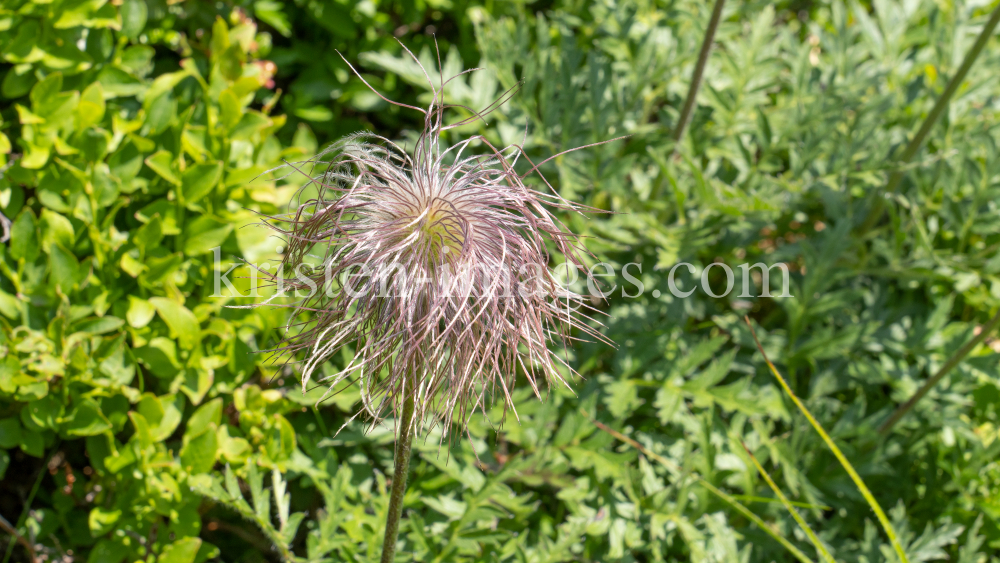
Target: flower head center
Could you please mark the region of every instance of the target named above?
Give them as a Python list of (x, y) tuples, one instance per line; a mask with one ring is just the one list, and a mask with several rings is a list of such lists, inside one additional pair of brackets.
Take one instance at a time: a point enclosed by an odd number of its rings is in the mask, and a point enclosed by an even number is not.
[(414, 238), (413, 245), (414, 251), (425, 255), (429, 263), (434, 264), (453, 260), (459, 256), (464, 245), (468, 231), (468, 221), (462, 217), (462, 213), (448, 201), (442, 198), (434, 198), (427, 205), (422, 213), (411, 221), (407, 235)]

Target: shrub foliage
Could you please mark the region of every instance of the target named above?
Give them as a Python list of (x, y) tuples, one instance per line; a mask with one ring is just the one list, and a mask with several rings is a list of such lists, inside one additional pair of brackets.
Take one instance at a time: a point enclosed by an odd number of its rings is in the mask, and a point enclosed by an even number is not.
[[(618, 347), (584, 343), (571, 349), (571, 362), (583, 375), (573, 393), (553, 386), (543, 402), (526, 389), (513, 396), (519, 417), (498, 429), (474, 417), (466, 440), (442, 446), (434, 435), (416, 445), (397, 561), (792, 561), (796, 557), (771, 536), (781, 535), (810, 558), (822, 558), (756, 467), (758, 461), (836, 561), (898, 561), (898, 556), (845, 471), (768, 372), (742, 317), (748, 313), (765, 350), (886, 509), (909, 561), (993, 562), (1000, 537), (999, 342), (988, 336), (884, 436), (876, 429), (995, 314), (1000, 304), (999, 44), (991, 39), (911, 164), (897, 161), (980, 31), (993, 4), (912, 0), (728, 3), (687, 137), (676, 147), (671, 139), (711, 9), (710, 3), (682, 0), (562, 0), (535, 4), (433, 0), (390, 2), (319, 0), (220, 2), (9, 0), (0, 7), (0, 210), (10, 221), (10, 241), (0, 249), (0, 545), (8, 557), (93, 562), (370, 561), (380, 554), (392, 461), (392, 428), (348, 421), (360, 402), (353, 388), (318, 403), (324, 389), (301, 393), (294, 368), (270, 365), (264, 352), (281, 340), (288, 320), (282, 308), (231, 308), (257, 301), (215, 286), (216, 261), (242, 295), (249, 293), (251, 271), (233, 258), (277, 263), (281, 242), (253, 224), (283, 210), (303, 179), (264, 174), (284, 162), (300, 160), (343, 133), (368, 128), (412, 144), (421, 117), (383, 102), (351, 74), (338, 51), (377, 89), (396, 100), (426, 103), (431, 93), (422, 72), (393, 39), (399, 37), (430, 68), (448, 75), (474, 65), (487, 69), (454, 80), (446, 93), (450, 102), (480, 109), (511, 87), (519, 93), (487, 119), (447, 132), (444, 143), (482, 132), (497, 146), (521, 142), (532, 158), (626, 134), (628, 139), (561, 156), (541, 169), (560, 195), (616, 214), (565, 218), (597, 258), (632, 273), (645, 291), (619, 277), (605, 304), (605, 333)], [(714, 261), (735, 268), (734, 291), (718, 299), (701, 290), (682, 300), (668, 291), (668, 272), (681, 261), (680, 284), (690, 288)], [(760, 297), (759, 279), (743, 279), (738, 263), (786, 264), (792, 297)], [(698, 481), (727, 492), (767, 523), (769, 534)], [(645, 454), (600, 428), (595, 420), (638, 441)], [(887, 214), (870, 229), (865, 220), (879, 198)], [(717, 293), (728, 283), (720, 268), (704, 276)], [(906, 172), (898, 190), (886, 194), (886, 178), (897, 169)]]

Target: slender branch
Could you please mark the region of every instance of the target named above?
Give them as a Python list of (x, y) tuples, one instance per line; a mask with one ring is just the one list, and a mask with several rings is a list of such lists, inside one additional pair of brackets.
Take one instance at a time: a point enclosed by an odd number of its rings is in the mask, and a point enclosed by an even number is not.
[(921, 399), (952, 369), (956, 366), (1000, 324), (1000, 310), (986, 325), (984, 325), (979, 333), (948, 359), (946, 363), (905, 403), (897, 408), (890, 417), (880, 427), (878, 432), (883, 435), (887, 434), (898, 421)]
[(901, 562), (909, 563), (909, 560), (897, 536), (891, 523), (883, 510), (853, 466), (840, 449), (807, 408), (794, 393), (784, 378), (769, 359), (759, 341), (748, 316), (744, 316), (744, 319), (749, 328), (757, 347), (770, 370), (780, 384), (783, 389), (817, 432), (848, 474), (877, 517)]
[[(884, 193), (889, 194), (894, 193), (898, 188), (905, 174), (904, 166), (913, 160), (923, 143), (946, 108), (972, 66), (984, 48), (1000, 20), (1000, 5), (998, 5), (983, 28), (976, 41), (966, 54), (961, 65), (955, 74), (949, 81), (941, 95), (915, 135), (905, 148), (897, 162), (899, 166), (889, 177)], [(876, 196), (872, 209), (860, 232), (866, 232), (875, 226), (880, 218), (884, 209), (884, 198)]]
[(395, 554), (400, 520), (406, 487), (413, 435), (414, 426), (413, 421), (416, 396), (415, 392), (403, 391), (408, 395), (404, 400), (402, 416), (399, 425), (399, 434), (396, 442), (392, 483), (387, 516), (381, 563), (393, 563)]
[(711, 16), (701, 47), (698, 58), (683, 107), (673, 134), (675, 150), (683, 136), (690, 121), (702, 80), (705, 67), (709, 57), (715, 34), (719, 24), (725, 0), (716, 0)]
[(34, 548), (30, 542), (23, 536), (2, 516), (0, 516), (0, 529), (1, 529), (12, 536), (12, 545), (15, 541), (22, 545), (29, 555), (30, 559), (33, 563), (38, 561)]
[[(713, 485), (696, 473), (689, 473), (699, 484), (722, 500), (729, 504), (777, 541), (796, 557), (800, 561), (804, 563), (812, 563), (811, 559), (745, 506), (733, 497)], [(676, 472), (682, 472), (680, 468), (672, 461), (649, 450), (635, 440), (613, 429), (591, 417), (582, 407), (580, 413), (597, 427), (617, 439), (635, 448), (645, 456), (658, 462), (664, 466)]]

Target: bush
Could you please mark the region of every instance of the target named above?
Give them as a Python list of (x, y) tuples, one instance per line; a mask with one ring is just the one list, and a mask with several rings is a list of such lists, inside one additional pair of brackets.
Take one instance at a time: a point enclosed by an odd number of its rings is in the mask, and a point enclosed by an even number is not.
[[(282, 211), (303, 180), (264, 173), (355, 129), (370, 128), (412, 142), (420, 117), (384, 103), (352, 75), (336, 49), (386, 96), (413, 104), (429, 99), (423, 74), (391, 36), (396, 33), (430, 69), (438, 67), (429, 25), (438, 31), (444, 75), (474, 65), (487, 68), (451, 84), (452, 102), (481, 109), (507, 89), (520, 88), (510, 102), (480, 122), (449, 132), (448, 142), (480, 132), (497, 146), (523, 142), (532, 160), (627, 133), (628, 139), (562, 155), (541, 168), (560, 195), (617, 214), (564, 218), (593, 254), (620, 273), (627, 265), (646, 290), (620, 282), (604, 305), (606, 334), (618, 348), (583, 342), (571, 350), (575, 393), (554, 385), (543, 402), (528, 391), (515, 395), (518, 418), (498, 429), (474, 418), (467, 440), (441, 447), (433, 434), (417, 445), (399, 556), (408, 561), (792, 561), (794, 556), (733, 506), (694, 486), (698, 478), (730, 493), (810, 557), (818, 554), (756, 470), (748, 451), (768, 469), (837, 560), (895, 561), (897, 556), (847, 475), (772, 379), (741, 316), (748, 313), (765, 349), (884, 505), (910, 561), (988, 561), (999, 540), (998, 340), (987, 338), (885, 436), (876, 428), (985, 325), (1000, 305), (1000, 202), (996, 40), (990, 41), (911, 165), (898, 160), (988, 17), (981, 3), (733, 3), (725, 10), (689, 134), (675, 149), (672, 137), (712, 6), (685, 0), (476, 5), (460, 1), (168, 3), (159, 0), (15, 2), (1, 6), (0, 210), (10, 219), (10, 242), (0, 249), (0, 501), (8, 553), (85, 561), (368, 561), (380, 555), (393, 431), (352, 419), (359, 394), (352, 388), (318, 404), (323, 388), (302, 393), (292, 366), (272, 366), (266, 352), (280, 342), (288, 319), (282, 308), (231, 308), (253, 302), (216, 285), (215, 267), (279, 259), (281, 242), (253, 224)], [(741, 296), (741, 263), (786, 264), (793, 298)], [(668, 291), (667, 275), (679, 261), (694, 265), (675, 274), (687, 288), (703, 274), (717, 292), (727, 281), (713, 261), (733, 265), (735, 291), (716, 299), (701, 290), (682, 300)], [(884, 194), (887, 219), (867, 229), (865, 219)], [(595, 419), (638, 440), (645, 454), (598, 427)], [(241, 265), (228, 278), (246, 295), (251, 271)], [(885, 194), (886, 179), (897, 169), (907, 172), (898, 190)]]

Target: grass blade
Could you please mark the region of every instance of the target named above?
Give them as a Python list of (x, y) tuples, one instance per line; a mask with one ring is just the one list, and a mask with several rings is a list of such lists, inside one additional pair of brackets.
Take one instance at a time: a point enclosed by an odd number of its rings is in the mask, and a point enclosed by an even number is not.
[(745, 321), (758, 348), (770, 370), (779, 382), (785, 392), (792, 400), (814, 428), (844, 468), (875, 514), (878, 519), (902, 563), (909, 563), (905, 551), (900, 543), (892, 525), (881, 507), (852, 465), (836, 444), (811, 413), (794, 393), (786, 381), (768, 358), (757, 336), (748, 316), (744, 316)]
[(816, 548), (823, 560), (828, 563), (836, 563), (835, 560), (816, 535), (776, 484), (747, 446), (741, 440), (741, 444), (760, 474), (765, 480), (775, 494), (783, 505)]
[[(779, 534), (764, 521), (732, 496), (719, 489), (695, 473), (689, 473), (701, 486), (734, 508), (757, 525), (758, 527), (777, 541), (802, 563), (813, 563), (811, 559), (785, 538)], [(591, 417), (584, 409), (579, 411), (591, 422), (603, 431), (639, 450), (645, 456), (658, 462), (669, 469), (680, 472), (681, 468), (672, 461), (649, 450), (633, 439), (613, 429)]]

